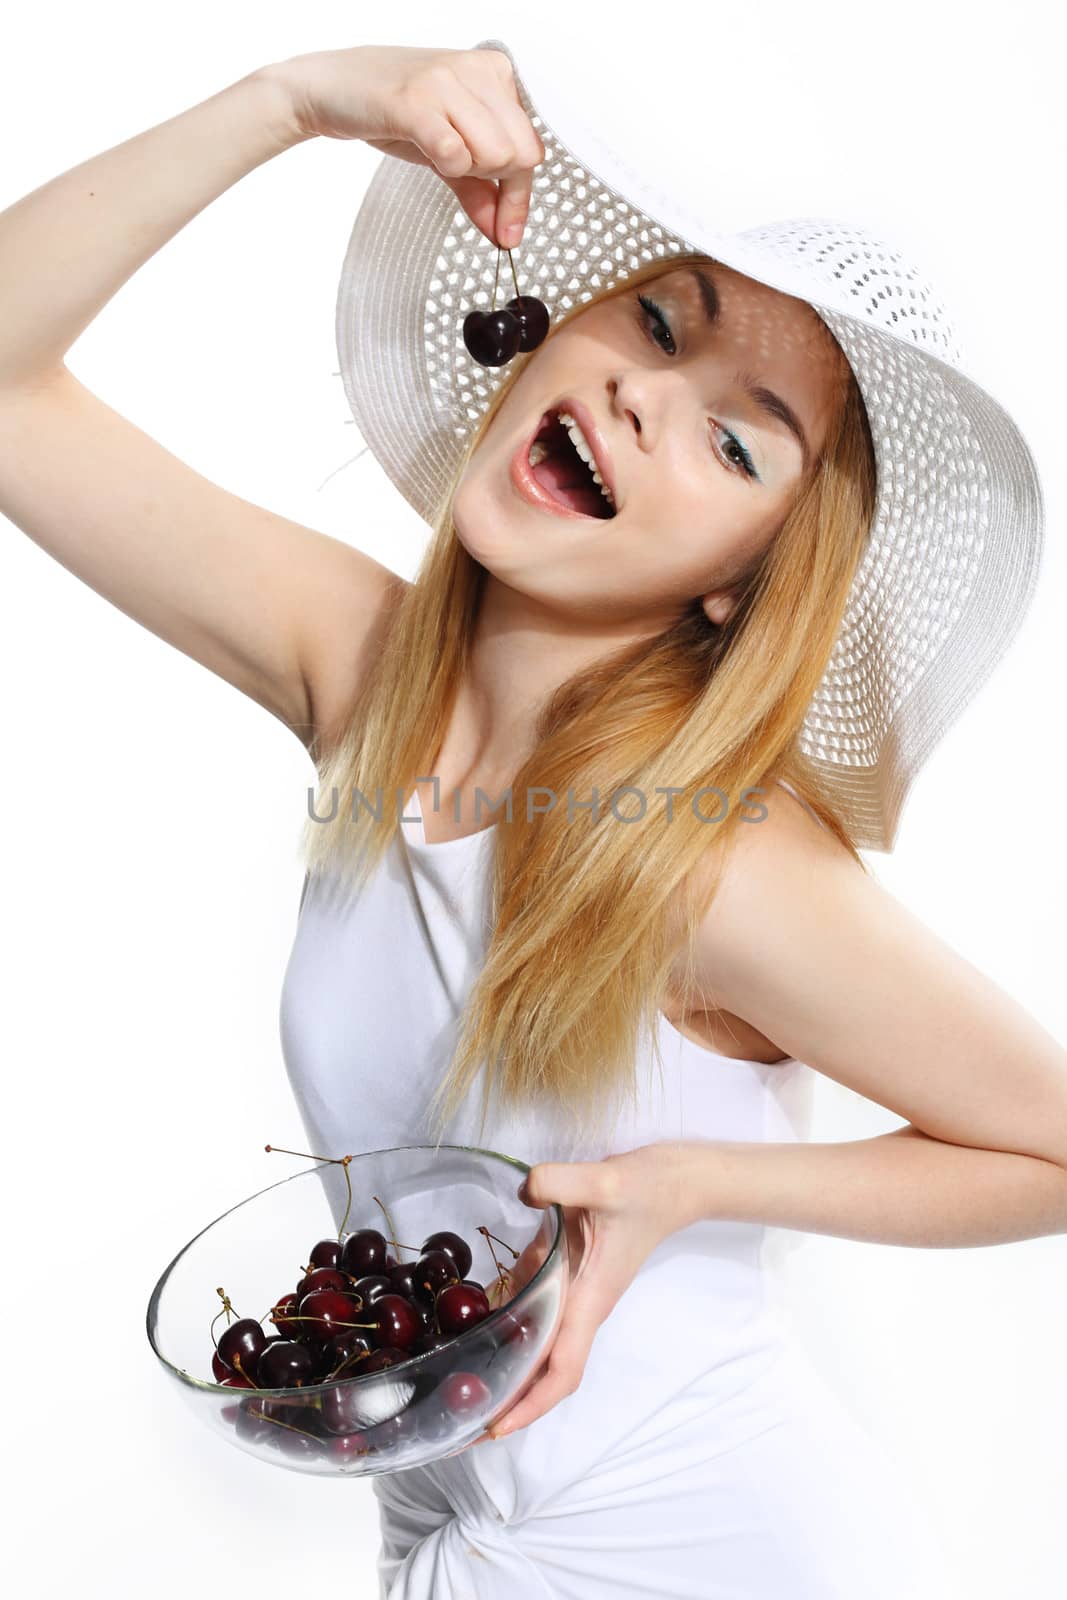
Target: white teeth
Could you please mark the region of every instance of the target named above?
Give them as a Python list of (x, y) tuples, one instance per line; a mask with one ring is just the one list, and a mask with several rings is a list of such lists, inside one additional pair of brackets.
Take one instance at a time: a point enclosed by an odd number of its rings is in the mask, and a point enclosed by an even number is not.
[(590, 469), (593, 478), (600, 488), (603, 495), (613, 507), (614, 501), (611, 491), (603, 481), (596, 467), (594, 454), (575, 419), (569, 414), (561, 411), (558, 418), (566, 428), (578, 453)]
[[(603, 481), (595, 465), (595, 457), (583, 434), (579, 425), (571, 415), (561, 411), (558, 415), (578, 453), (589, 468), (592, 476), (607, 501), (614, 508), (615, 502), (610, 489)], [(529, 460), (531, 466), (535, 466), (545, 459), (548, 452), (545, 444), (538, 440), (531, 448)]]

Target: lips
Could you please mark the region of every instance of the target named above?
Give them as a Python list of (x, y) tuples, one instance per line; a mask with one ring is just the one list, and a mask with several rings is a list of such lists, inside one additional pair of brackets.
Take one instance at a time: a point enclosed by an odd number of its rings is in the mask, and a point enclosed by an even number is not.
[(530, 447), (540, 428), (540, 423), (536, 432), (520, 443), (510, 461), (509, 474), (513, 485), (519, 495), (530, 504), (559, 518), (570, 518), (598, 524), (610, 519), (591, 515), (568, 506), (554, 496), (535, 476), (529, 462)]
[[(618, 507), (611, 460), (590, 415), (581, 402), (565, 397), (554, 404), (540, 416), (535, 427), (516, 449), (510, 464), (510, 476), (514, 486), (526, 501), (557, 516), (572, 517), (598, 522), (614, 520)], [(616, 502), (614, 516), (592, 515), (567, 506), (556, 499), (534, 475), (529, 462), (530, 451), (533, 445), (557, 420), (559, 411), (566, 411), (577, 421), (593, 452), (598, 472), (611, 490)]]

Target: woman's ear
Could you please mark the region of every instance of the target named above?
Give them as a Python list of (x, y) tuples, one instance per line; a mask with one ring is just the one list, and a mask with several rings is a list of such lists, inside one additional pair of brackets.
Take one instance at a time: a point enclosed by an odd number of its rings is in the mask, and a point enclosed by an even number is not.
[(709, 620), (716, 626), (722, 626), (730, 617), (737, 603), (736, 598), (732, 591), (724, 590), (716, 590), (704, 595), (702, 601), (703, 608)]

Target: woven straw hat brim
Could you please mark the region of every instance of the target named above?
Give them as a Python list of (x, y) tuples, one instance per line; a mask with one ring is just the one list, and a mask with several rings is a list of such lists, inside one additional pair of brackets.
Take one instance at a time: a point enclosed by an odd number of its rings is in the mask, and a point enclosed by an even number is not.
[[(850, 363), (867, 408), (877, 463), (877, 501), (871, 529), (828, 666), (803, 723), (799, 745), (827, 780), (857, 845), (886, 853), (894, 848), (905, 800), (923, 763), (1002, 657), (1030, 606), (1042, 564), (1045, 512), (1038, 469), (1021, 431), (1003, 406), (965, 370), (947, 311), (929, 281), (891, 245), (864, 229), (822, 218), (790, 219), (727, 235), (712, 228), (713, 198), (703, 216), (629, 165), (555, 88), (550, 57), (524, 46), (522, 66), (499, 39), (481, 42), (510, 56), (520, 99), (544, 143), (546, 158), (535, 171), (528, 222), (515, 257), (521, 292), (538, 296), (555, 315), (619, 282), (646, 263), (695, 249), (769, 286), (807, 301), (828, 326)], [(452, 485), (466, 443), (507, 369), (484, 369), (469, 356), (462, 339), (463, 316), (491, 301), (498, 254), (434, 171), (384, 156), (369, 184), (351, 233), (338, 293), (335, 331), (345, 392), (358, 428), (389, 478), (422, 518), (433, 524)]]

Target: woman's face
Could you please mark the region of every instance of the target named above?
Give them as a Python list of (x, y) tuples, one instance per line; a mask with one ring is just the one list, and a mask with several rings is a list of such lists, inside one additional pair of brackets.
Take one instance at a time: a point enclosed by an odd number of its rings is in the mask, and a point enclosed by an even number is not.
[[(461, 542), (495, 579), (562, 616), (659, 632), (700, 596), (710, 620), (722, 624), (737, 601), (729, 586), (774, 537), (801, 488), (807, 465), (801, 443), (788, 423), (745, 392), (744, 379), (777, 396), (793, 414), (814, 461), (823, 447), (843, 358), (825, 325), (809, 305), (716, 264), (701, 269), (709, 284), (704, 295), (691, 269), (677, 267), (578, 314), (535, 352), (499, 409), (457, 488), (452, 511)], [(614, 491), (615, 516), (575, 516), (527, 498), (514, 477), (513, 457), (524, 460), (546, 413), (567, 408), (563, 400), (576, 401), (591, 426), (583, 429)], [(583, 470), (568, 453), (562, 481), (584, 481)], [(656, 301), (667, 326), (637, 295)]]

